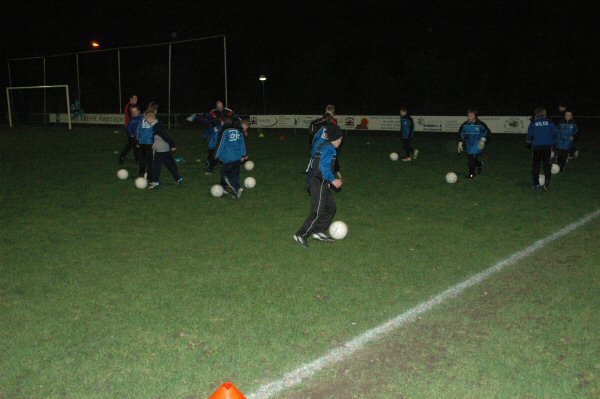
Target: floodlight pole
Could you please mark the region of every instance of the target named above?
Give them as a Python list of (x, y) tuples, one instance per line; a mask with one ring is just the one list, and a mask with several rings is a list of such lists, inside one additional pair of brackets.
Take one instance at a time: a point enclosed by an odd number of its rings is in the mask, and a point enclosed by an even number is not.
[(223, 41), (224, 53), (223, 51), (224, 57), (224, 78), (225, 98), (224, 96), (225, 103), (225, 107), (228, 107), (228, 90), (227, 69), (227, 51), (226, 36), (223, 36)]
[(267, 79), (265, 75), (260, 75), (259, 78), (260, 82), (261, 80), (262, 88), (263, 106), (263, 115), (266, 115), (266, 110), (265, 91), (265, 82)]
[(172, 58), (172, 44), (169, 44), (168, 49), (168, 103), (168, 129), (172, 128), (171, 127), (171, 70), (172, 66), (171, 62)]
[(119, 109), (118, 113), (120, 113), (122, 109), (122, 97), (121, 76), (121, 68), (120, 49), (117, 49), (117, 53), (118, 73), (118, 93), (119, 99), (118, 101), (119, 105)]
[(80, 80), (79, 61), (79, 55), (77, 52), (75, 55), (76, 60), (76, 64), (77, 84), (77, 99), (79, 100), (80, 106), (81, 104), (81, 97)]
[[(44, 123), (46, 122), (47, 114), (46, 94), (46, 90), (44, 87), (43, 92), (43, 107)], [(43, 86), (46, 86), (46, 57), (42, 58), (43, 62)]]

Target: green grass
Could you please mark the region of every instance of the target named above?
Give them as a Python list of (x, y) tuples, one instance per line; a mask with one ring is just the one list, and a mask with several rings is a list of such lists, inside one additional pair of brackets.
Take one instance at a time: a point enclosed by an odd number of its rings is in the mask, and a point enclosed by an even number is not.
[(459, 297), (442, 305), (417, 321), (396, 331), (381, 341), (368, 346), (355, 356), (325, 371), (304, 385), (278, 398), (296, 399), (325, 398), (542, 398), (598, 398), (600, 394), (600, 296), (600, 249), (598, 245), (600, 220), (596, 220), (480, 285), (469, 290)]
[[(163, 187), (152, 192), (135, 189), (132, 179), (121, 181), (116, 178), (116, 151), (124, 144), (124, 135), (112, 133), (112, 128), (76, 128), (71, 133), (61, 128), (22, 128), (0, 132), (1, 169), (0, 218), (0, 398), (205, 398), (224, 381), (233, 380), (245, 393), (406, 309), (599, 207), (600, 198), (597, 179), (599, 143), (588, 138), (581, 155), (564, 175), (556, 176), (548, 193), (530, 191), (529, 159), (520, 137), (498, 136), (488, 146), (484, 176), (472, 182), (463, 178), (466, 160), (456, 154), (452, 136), (422, 134), (415, 143), (422, 151), (416, 163), (390, 163), (388, 152), (401, 149), (397, 139), (374, 135), (348, 137), (341, 155), (345, 186), (338, 196), (338, 219), (346, 221), (351, 229), (347, 239), (331, 244), (311, 243), (305, 251), (290, 239), (309, 211), (302, 172), (306, 164), (306, 136), (290, 134), (282, 143), (272, 131), (266, 139), (249, 138), (249, 155), (257, 164), (255, 171), (242, 173), (257, 178), (257, 188), (247, 191), (241, 201), (211, 198), (209, 189), (220, 177), (206, 177), (196, 158), (204, 158), (205, 150), (198, 131), (173, 131), (185, 163), (179, 165), (186, 185), (177, 188), (163, 169)], [(452, 170), (459, 174), (458, 184), (445, 184), (444, 173)]]

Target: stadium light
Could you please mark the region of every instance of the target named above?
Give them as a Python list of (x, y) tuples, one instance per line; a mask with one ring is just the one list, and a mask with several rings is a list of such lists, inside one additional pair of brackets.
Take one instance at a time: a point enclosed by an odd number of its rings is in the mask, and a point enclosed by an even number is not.
[(260, 75), (259, 78), (260, 83), (261, 81), (262, 87), (263, 106), (263, 115), (266, 115), (266, 111), (265, 92), (265, 82), (267, 79), (265, 75)]
[(98, 41), (94, 40), (92, 42), (91, 40), (91, 44), (90, 42), (92, 48), (100, 48), (100, 43)]

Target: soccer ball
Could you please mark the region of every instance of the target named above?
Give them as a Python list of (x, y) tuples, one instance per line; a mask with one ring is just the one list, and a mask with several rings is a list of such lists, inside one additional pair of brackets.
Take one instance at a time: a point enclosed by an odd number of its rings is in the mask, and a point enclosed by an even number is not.
[(400, 158), (399, 157), (398, 153), (394, 152), (391, 152), (389, 156), (390, 160), (395, 161), (396, 161)]
[(551, 169), (551, 173), (553, 174), (557, 174), (559, 173), (561, 169), (559, 165), (555, 163), (556, 164), (552, 164)]
[(245, 170), (250, 171), (254, 169), (255, 165), (253, 161), (246, 161), (244, 164), (244, 166)]
[(117, 171), (117, 175), (119, 179), (123, 180), (127, 179), (129, 175), (128, 171), (124, 169), (121, 169)]
[(329, 229), (329, 233), (331, 237), (337, 240), (341, 240), (341, 239), (345, 238), (348, 232), (348, 228), (346, 224), (342, 221), (335, 221), (330, 225)]
[(457, 173), (452, 172), (448, 172), (445, 177), (446, 181), (451, 184), (456, 183), (456, 182), (458, 178), (456, 174)]
[(246, 177), (244, 181), (244, 186), (247, 188), (253, 188), (256, 186), (256, 182), (255, 178), (251, 177)]
[(541, 174), (540, 173), (538, 180), (539, 178), (539, 185), (543, 186), (544, 184), (545, 186), (545, 175)]
[(143, 177), (137, 177), (134, 182), (136, 187), (139, 189), (144, 189), (146, 188), (148, 184), (147, 180)]
[(213, 196), (218, 198), (223, 196), (224, 191), (223, 187), (219, 184), (216, 184), (212, 186), (210, 191), (212, 195)]

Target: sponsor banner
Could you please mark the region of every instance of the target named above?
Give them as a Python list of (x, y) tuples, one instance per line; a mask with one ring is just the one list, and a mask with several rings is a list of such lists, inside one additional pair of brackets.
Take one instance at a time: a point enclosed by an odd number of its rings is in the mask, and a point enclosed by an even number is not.
[[(400, 131), (400, 116), (336, 115), (340, 127), (346, 130)], [(251, 126), (257, 128), (307, 129), (311, 121), (320, 117), (320, 115), (250, 115)], [(415, 131), (420, 132), (457, 132), (461, 124), (467, 120), (466, 116), (425, 116), (417, 115), (413, 117), (415, 124)], [(488, 125), (492, 133), (508, 133), (521, 134), (526, 133), (530, 120), (528, 116), (482, 116), (481, 120)], [(120, 125), (124, 125), (124, 116), (120, 114), (86, 114), (72, 116), (72, 123)], [(68, 123), (67, 114), (49, 113), (49, 121), (55, 123)]]
[[(71, 123), (92, 124), (99, 124), (120, 125), (124, 125), (124, 114), (84, 114), (82, 115), (72, 115)], [(49, 113), (49, 123), (68, 123), (68, 114)]]
[[(339, 125), (342, 129), (349, 130), (400, 131), (400, 116), (339, 115), (335, 115)], [(311, 121), (320, 117), (320, 115), (252, 115), (250, 118), (252, 127), (269, 128), (297, 128), (304, 129), (309, 127)], [(413, 116), (416, 131), (429, 132), (457, 132), (463, 122), (467, 120), (466, 116), (430, 116), (419, 115)], [(519, 134), (526, 133), (530, 118), (526, 116), (484, 116), (480, 119), (485, 122), (493, 133), (512, 133)]]

